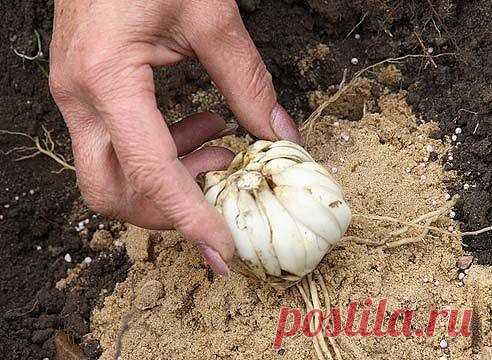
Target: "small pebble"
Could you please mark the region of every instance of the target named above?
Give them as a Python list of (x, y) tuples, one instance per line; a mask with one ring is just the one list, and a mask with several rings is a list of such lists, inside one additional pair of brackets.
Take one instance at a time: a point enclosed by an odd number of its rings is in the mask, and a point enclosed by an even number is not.
[(425, 183), (427, 179), (426, 175), (421, 175), (420, 180), (421, 183)]
[(453, 226), (449, 226), (448, 229), (449, 232), (453, 232), (454, 231), (454, 227)]
[(463, 185), (463, 189), (466, 190), (468, 190), (470, 187), (470, 185), (466, 183)]
[(428, 152), (430, 152), (434, 151), (434, 147), (433, 146), (429, 144), (426, 148)]
[(337, 173), (338, 171), (339, 170), (335, 167), (332, 167), (331, 171), (333, 172), (331, 173)]
[(4, 216), (2, 215), (0, 215), (0, 220), (1, 222), (4, 218)]
[(10, 204), (5, 204), (4, 207), (5, 208), (7, 209), (10, 208)]
[(102, 223), (98, 225), (98, 229), (102, 230), (103, 228), (104, 230), (104, 223), (103, 225)]
[(409, 167), (408, 167), (405, 169), (406, 173), (410, 173), (411, 172), (411, 168)]
[(30, 191), (29, 189), (29, 194), (32, 195), (34, 195), (35, 191), (31, 189)]
[(84, 259), (84, 263), (89, 264), (92, 262), (92, 258), (91, 257), (87, 257)]
[(84, 224), (89, 224), (90, 220), (89, 219), (85, 219), (84, 222)]
[(92, 216), (93, 219), (96, 219), (97, 217), (96, 213), (95, 215), (94, 213)]
[(341, 133), (340, 137), (341, 135), (341, 137), (344, 141), (348, 141), (350, 139), (349, 135), (345, 133)]
[(458, 279), (461, 281), (465, 278), (466, 274), (462, 272), (460, 272), (458, 276)]
[(462, 133), (462, 129), (459, 127), (458, 126), (455, 130), (455, 134), (457, 134), (457, 135)]
[(24, 197), (27, 195), (26, 192), (23, 192), (22, 195)]
[(424, 162), (428, 162), (429, 160), (429, 158), (428, 157), (424, 157), (423, 160)]
[(359, 35), (358, 33), (354, 35), (354, 37), (357, 41), (358, 40), (361, 38), (360, 33)]
[(459, 269), (467, 271), (467, 270), (471, 265), (473, 261), (473, 256), (471, 255), (464, 255), (460, 257), (459, 257), (456, 264)]
[(434, 50), (432, 47), (429, 47), (427, 50), (428, 54), (432, 54)]
[(456, 141), (457, 140), (457, 136), (453, 134), (451, 138), (453, 140), (451, 141)]
[(120, 247), (123, 246), (123, 242), (118, 240), (114, 242), (114, 244), (116, 247)]
[(35, 247), (37, 251), (39, 251), (43, 248), (39, 245), (35, 245), (37, 246)]
[(446, 340), (444, 339), (442, 339), (439, 344), (439, 345), (441, 348), (442, 349), (446, 349), (448, 346), (448, 344)]
[(445, 200), (447, 200), (451, 199), (451, 195), (448, 193), (446, 193), (445, 196)]
[(452, 155), (449, 155), (448, 157), (448, 161), (453, 161), (453, 159), (454, 159)]
[(72, 259), (71, 255), (67, 253), (64, 257), (64, 260), (69, 263), (73, 262), (72, 261)]
[(14, 199), (15, 201), (19, 201), (19, 196), (15, 196)]
[(351, 59), (351, 63), (354, 65), (356, 65), (360, 62), (359, 61), (358, 59), (354, 57), (354, 58)]
[(455, 218), (456, 214), (456, 212), (452, 210), (449, 212), (449, 217), (453, 219)]

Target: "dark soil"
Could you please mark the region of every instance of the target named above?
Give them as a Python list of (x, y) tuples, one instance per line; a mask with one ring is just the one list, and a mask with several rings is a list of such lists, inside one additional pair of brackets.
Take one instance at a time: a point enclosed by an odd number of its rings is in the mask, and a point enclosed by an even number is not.
[[(31, 146), (30, 140), (16, 136), (0, 135), (0, 353), (5, 360), (54, 358), (54, 333), (59, 330), (64, 330), (79, 342), (88, 331), (90, 311), (100, 300), (99, 294), (104, 287), (110, 294), (115, 283), (124, 280), (128, 266), (126, 255), (122, 250), (98, 255), (89, 250), (86, 240), (98, 224), (107, 222), (100, 218), (92, 219), (91, 214), (80, 202), (74, 174), (67, 172), (59, 174), (51, 173), (59, 169), (56, 164), (42, 157), (16, 162), (17, 153), (6, 154), (10, 149), (20, 146)], [(1, 1), (0, 12), (7, 20), (0, 23), (0, 57), (3, 69), (0, 79), (0, 129), (23, 132), (33, 136), (42, 136), (42, 125), (52, 131), (57, 151), (71, 160), (69, 138), (63, 121), (49, 94), (47, 79), (42, 70), (46, 69), (46, 62), (29, 63), (14, 55), (12, 47), (29, 54), (36, 54), (36, 42), (32, 32), (36, 29), (43, 37), (43, 51), (47, 51), (47, 41), (51, 33), (52, 1)], [(54, 288), (56, 281), (65, 277), (68, 269), (85, 259), (88, 255), (94, 260), (72, 288), (62, 293)], [(74, 230), (74, 224), (85, 218), (91, 219), (88, 230), (81, 235)], [(87, 344), (86, 350), (93, 354), (98, 352), (97, 344)], [(70, 254), (72, 263), (64, 261), (65, 254)]]
[[(432, 54), (451, 53), (456, 55), (433, 58), (437, 68), (424, 57), (397, 63), (405, 78), (394, 88), (408, 90), (411, 106), (425, 119), (435, 119), (442, 129), (435, 137), (451, 136), (457, 127), (463, 129), (457, 140), (461, 143), (453, 152), (453, 161), (443, 165), (457, 170), (460, 180), (448, 186), (451, 193), (457, 192), (463, 197), (457, 212), (465, 230), (478, 229), (492, 224), (492, 80), (491, 1), (427, 1), (390, 3), (373, 1), (309, 1), (319, 11), (315, 11), (304, 1), (264, 0), (249, 2), (243, 15), (247, 26), (272, 73), (281, 103), (301, 122), (314, 110), (309, 100), (315, 90), (333, 91), (333, 85), (340, 83), (345, 68), (349, 80), (354, 72), (384, 59), (412, 54), (422, 54), (431, 46)], [(0, 222), (0, 352), (7, 359), (41, 359), (54, 357), (54, 333), (63, 329), (79, 343), (88, 331), (89, 312), (101, 302), (101, 289), (110, 293), (116, 282), (124, 280), (128, 266), (126, 255), (122, 251), (94, 254), (86, 244), (96, 225), (108, 222), (98, 217), (94, 219), (81, 202), (73, 173), (52, 174), (58, 165), (44, 157), (15, 162), (16, 154), (3, 154), (16, 146), (29, 145), (29, 140), (13, 136), (0, 135), (0, 214), (3, 218)], [(5, 20), (0, 25), (0, 62), (4, 66), (0, 78), (0, 129), (25, 132), (33, 136), (42, 136), (42, 125), (51, 130), (58, 152), (70, 159), (70, 142), (64, 123), (49, 94), (46, 75), (46, 61), (27, 62), (15, 55), (11, 47), (30, 55), (36, 54), (35, 29), (40, 33), (46, 60), (51, 33), (53, 2), (49, 0), (5, 0), (0, 3), (0, 11)], [(200, 105), (190, 97), (198, 89), (209, 90), (212, 86), (208, 77), (195, 61), (167, 70), (160, 70), (156, 76), (159, 103), (164, 112), (178, 108), (184, 113), (196, 111)], [(492, 239), (490, 233), (464, 240), (480, 263), (492, 264)], [(88, 256), (94, 260), (74, 284), (61, 293), (53, 285), (66, 275), (66, 270)], [(74, 231), (74, 224), (86, 218), (92, 219), (88, 231), (81, 234)], [(83, 345), (87, 355), (97, 357), (97, 342)], [(223, 105), (213, 105), (212, 109), (229, 118), (233, 116)], [(73, 258), (70, 264), (63, 259), (67, 252)], [(351, 65), (351, 58), (358, 58), (358, 66)], [(360, 25), (347, 37), (350, 32), (362, 18)]]

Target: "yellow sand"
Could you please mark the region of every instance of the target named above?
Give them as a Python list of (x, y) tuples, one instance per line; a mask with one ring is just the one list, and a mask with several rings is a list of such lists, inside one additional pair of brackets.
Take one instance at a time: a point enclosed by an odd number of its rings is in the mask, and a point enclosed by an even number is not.
[[(150, 254), (134, 254), (135, 262), (126, 281), (118, 285), (103, 307), (93, 312), (91, 337), (99, 339), (104, 349), (103, 359), (114, 359), (116, 352), (123, 360), (191, 359), (315, 359), (312, 341), (300, 335), (285, 340), (282, 350), (277, 354), (272, 347), (280, 306), (303, 307), (304, 303), (295, 288), (282, 293), (236, 274), (223, 278), (214, 277), (203, 263), (197, 251), (178, 234), (172, 231), (148, 234), (131, 228), (124, 242), (152, 242), (153, 250)], [(447, 322), (439, 320), (434, 337), (409, 338), (337, 337), (336, 343), (345, 359), (491, 359), (492, 336), (490, 319), (492, 310), (492, 273), (490, 269), (473, 266), (461, 285), (455, 260), (463, 254), (459, 239), (431, 231), (423, 241), (391, 249), (386, 249), (345, 241), (326, 256), (319, 268), (328, 286), (332, 306), (346, 307), (351, 300), (371, 297), (376, 301), (387, 297), (390, 309), (405, 308), (416, 310), (415, 324), (422, 327), (430, 309), (474, 308), (473, 333), (471, 337), (450, 338), (446, 333)], [(414, 116), (405, 101), (405, 93), (381, 95), (379, 99), (351, 102), (350, 93), (338, 102), (344, 106), (342, 113), (350, 110), (350, 104), (355, 104), (354, 112), (366, 113), (359, 122), (347, 122), (328, 115), (319, 119), (307, 140), (307, 149), (330, 170), (342, 185), (354, 213), (388, 216), (409, 220), (445, 205), (445, 180), (454, 175), (443, 171), (439, 161), (428, 161), (430, 149), (445, 157), (448, 145), (428, 137), (437, 125), (431, 122), (423, 124)], [(389, 240), (387, 234), (401, 226), (394, 224), (363, 220), (356, 218), (346, 235), (382, 243)], [(445, 216), (434, 225), (446, 230), (457, 225)], [(244, 141), (231, 137), (224, 143), (237, 150), (246, 145)], [(141, 288), (151, 297), (145, 299), (145, 310), (141, 310)], [(423, 230), (413, 229), (403, 237), (418, 237)], [(148, 290), (155, 281), (162, 283), (162, 289)], [(440, 349), (439, 342), (445, 338), (448, 343), (447, 349)], [(130, 246), (134, 249), (149, 249), (145, 246)], [(337, 113), (335, 104), (332, 113)]]

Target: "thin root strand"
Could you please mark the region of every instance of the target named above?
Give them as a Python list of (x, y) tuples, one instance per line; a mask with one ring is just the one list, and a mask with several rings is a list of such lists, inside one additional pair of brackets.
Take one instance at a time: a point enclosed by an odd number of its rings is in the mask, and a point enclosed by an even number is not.
[[(64, 156), (55, 152), (55, 144), (51, 136), (51, 131), (48, 131), (43, 125), (44, 138), (40, 140), (38, 137), (33, 137), (27, 134), (20, 132), (15, 132), (4, 130), (0, 130), (0, 135), (11, 135), (25, 137), (35, 144), (32, 146), (22, 146), (11, 149), (4, 153), (6, 155), (16, 153), (20, 156), (14, 160), (16, 161), (21, 161), (34, 158), (40, 155), (44, 155), (49, 157), (59, 164), (62, 167), (53, 173), (60, 173), (66, 170), (75, 171), (75, 167), (69, 164)], [(27, 155), (21, 155), (24, 153), (32, 150), (32, 153)]]
[(37, 51), (36, 55), (32, 56), (29, 56), (25, 54), (20, 52), (14, 48), (12, 49), (15, 54), (25, 60), (34, 61), (43, 58), (44, 55), (42, 49), (41, 41), (41, 37), (38, 31), (34, 30), (35, 35), (37, 43)]

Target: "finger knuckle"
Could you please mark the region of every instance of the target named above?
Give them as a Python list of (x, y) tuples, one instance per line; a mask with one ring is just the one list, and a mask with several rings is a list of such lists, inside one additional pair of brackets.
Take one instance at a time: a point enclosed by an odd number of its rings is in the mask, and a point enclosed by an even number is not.
[(204, 20), (199, 24), (200, 32), (209, 36), (222, 36), (229, 33), (240, 19), (239, 11), (236, 2), (232, 0), (211, 0), (206, 3), (204, 12), (207, 16), (201, 16)]
[(99, 85), (106, 71), (107, 65), (107, 60), (99, 54), (94, 50), (92, 50), (80, 58), (78, 65), (78, 70), (74, 75), (74, 80), (78, 86), (88, 94), (92, 94), (96, 93)]
[(55, 71), (51, 71), (49, 77), (49, 85), (50, 91), (56, 103), (61, 105), (69, 101), (72, 97), (72, 92), (70, 88), (64, 80), (62, 75)]

